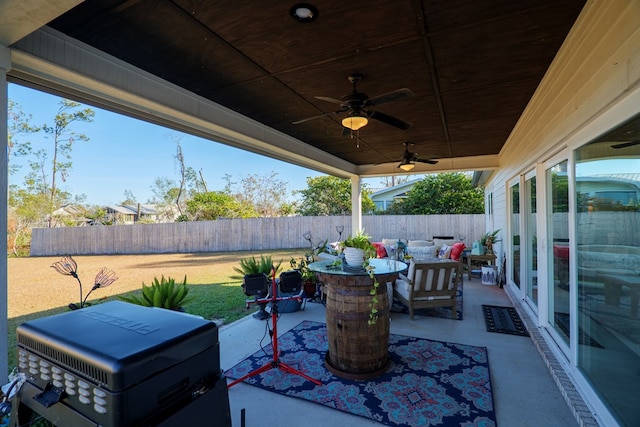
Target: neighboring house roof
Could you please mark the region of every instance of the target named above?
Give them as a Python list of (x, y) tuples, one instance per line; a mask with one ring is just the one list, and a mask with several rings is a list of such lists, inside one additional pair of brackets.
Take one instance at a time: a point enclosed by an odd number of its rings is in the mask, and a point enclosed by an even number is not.
[(390, 187), (388, 187), (371, 194), (372, 200), (389, 200), (399, 196), (404, 196), (415, 184), (422, 179), (415, 179), (407, 182)]
[(129, 209), (123, 206), (117, 205), (110, 205), (106, 208), (110, 211), (123, 214), (134, 214), (138, 212), (136, 211), (132, 211)]
[(124, 207), (129, 209), (135, 213), (138, 213), (138, 209), (142, 215), (158, 215), (159, 213), (157, 209), (155, 204), (140, 204), (138, 205), (123, 205)]
[(54, 216), (75, 216), (82, 215), (83, 213), (84, 212), (75, 206), (71, 205), (64, 205), (56, 210), (51, 214)]
[(154, 204), (141, 204), (139, 205), (108, 205), (107, 209), (117, 213), (132, 215), (138, 214), (138, 208), (141, 215), (159, 215), (160, 213)]

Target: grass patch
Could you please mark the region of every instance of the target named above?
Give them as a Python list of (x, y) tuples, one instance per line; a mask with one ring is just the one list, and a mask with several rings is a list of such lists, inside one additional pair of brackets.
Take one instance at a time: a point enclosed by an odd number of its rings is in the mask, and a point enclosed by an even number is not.
[[(119, 279), (109, 287), (97, 290), (91, 295), (93, 304), (117, 300), (119, 295), (140, 294), (142, 290), (142, 283), (149, 285), (155, 277), (173, 277), (180, 282), (186, 274), (190, 301), (184, 306), (185, 312), (228, 324), (254, 312), (256, 308), (246, 309), (246, 298), (241, 287), (241, 280), (231, 278), (238, 275), (233, 268), (239, 266), (240, 259), (253, 256), (270, 255), (276, 263), (282, 259), (282, 269), (287, 270), (292, 257), (299, 258), (305, 253), (305, 249), (287, 250), (223, 252), (217, 253), (130, 255), (73, 256), (78, 265), (78, 273), (83, 282), (83, 287), (91, 286), (95, 274), (104, 266), (116, 272)], [(78, 284), (71, 278), (59, 274), (50, 266), (61, 257), (36, 257), (32, 258), (8, 258), (8, 344), (9, 372), (16, 364), (16, 329), (19, 324), (31, 320), (65, 312), (69, 303), (78, 301)]]

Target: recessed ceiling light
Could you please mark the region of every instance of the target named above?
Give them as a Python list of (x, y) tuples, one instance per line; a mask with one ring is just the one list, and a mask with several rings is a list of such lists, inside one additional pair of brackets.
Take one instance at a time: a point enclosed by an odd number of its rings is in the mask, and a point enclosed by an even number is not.
[(290, 15), (294, 18), (299, 22), (304, 23), (308, 23), (312, 22), (317, 19), (318, 11), (316, 7), (310, 4), (302, 3), (293, 6), (290, 10)]

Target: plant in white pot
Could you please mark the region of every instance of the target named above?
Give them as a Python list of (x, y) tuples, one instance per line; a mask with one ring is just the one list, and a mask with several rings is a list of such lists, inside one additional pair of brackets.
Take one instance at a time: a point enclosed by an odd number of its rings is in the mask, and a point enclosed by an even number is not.
[(353, 236), (349, 236), (347, 239), (340, 243), (340, 245), (343, 249), (343, 253), (345, 258), (345, 262), (350, 266), (357, 267), (363, 267), (366, 261), (370, 258), (375, 256), (376, 252), (375, 248), (370, 241), (370, 237), (362, 230)]

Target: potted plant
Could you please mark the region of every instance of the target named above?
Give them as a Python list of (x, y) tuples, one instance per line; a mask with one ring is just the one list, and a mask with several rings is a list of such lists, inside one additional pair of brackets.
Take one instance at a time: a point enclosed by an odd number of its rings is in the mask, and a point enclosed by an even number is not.
[(370, 241), (370, 236), (365, 233), (361, 230), (353, 236), (346, 237), (348, 238), (339, 244), (343, 249), (343, 253), (347, 264), (351, 266), (358, 266), (362, 267), (368, 259), (375, 256), (376, 252), (375, 248)]
[(313, 257), (309, 255), (306, 255), (299, 260), (299, 261), (294, 258), (291, 258), (290, 263), (291, 268), (300, 271), (302, 277), (303, 283), (303, 287), (305, 295), (309, 298), (313, 298), (316, 292), (317, 286), (317, 278), (316, 273), (312, 271), (308, 268), (308, 264), (313, 261)]
[(498, 242), (500, 241), (497, 237), (497, 236), (500, 231), (500, 229), (498, 229), (492, 232), (489, 232), (483, 235), (480, 240), (481, 244), (485, 249), (486, 247), (485, 253), (493, 253), (493, 244)]
[(232, 276), (233, 279), (243, 279), (247, 275), (262, 273), (270, 277), (272, 273), (272, 268), (275, 268), (277, 274), (280, 269), (282, 261), (279, 261), (276, 266), (273, 261), (271, 256), (265, 256), (261, 255), (259, 260), (254, 257), (240, 259), (240, 267), (234, 267), (234, 270), (241, 275)]

